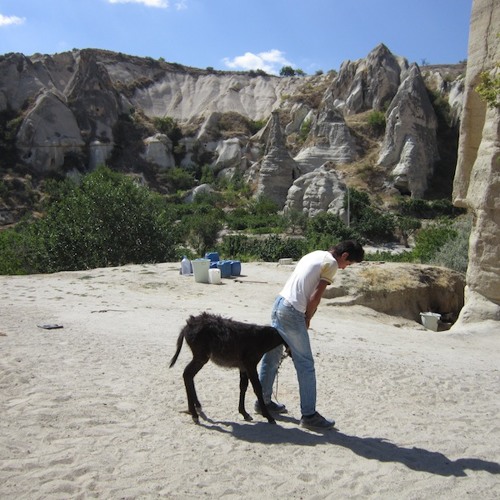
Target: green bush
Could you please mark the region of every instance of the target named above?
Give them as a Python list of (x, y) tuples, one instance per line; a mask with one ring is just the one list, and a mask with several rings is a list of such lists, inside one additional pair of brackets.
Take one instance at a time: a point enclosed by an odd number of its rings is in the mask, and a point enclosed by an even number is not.
[(224, 237), (220, 247), (220, 253), (228, 258), (235, 259), (246, 260), (250, 259), (255, 260), (260, 260), (268, 262), (275, 262), (282, 258), (289, 258), (298, 259), (307, 252), (307, 247), (304, 239), (292, 238), (286, 238), (275, 235), (271, 235), (265, 238), (254, 238), (243, 235), (229, 235)]
[(372, 131), (376, 134), (382, 134), (385, 130), (386, 124), (386, 120), (385, 115), (383, 112), (376, 110), (372, 110), (368, 115), (368, 124)]
[(350, 239), (362, 239), (360, 234), (353, 227), (349, 227), (341, 220), (339, 216), (330, 213), (324, 212), (309, 219), (306, 232), (306, 236), (309, 248), (320, 248), (327, 249), (334, 244), (340, 241)]
[(456, 216), (465, 213), (465, 209), (454, 207), (451, 201), (447, 199), (441, 199), (429, 201), (417, 198), (401, 198), (398, 204), (398, 210), (404, 215), (413, 217), (430, 219), (443, 216)]
[(447, 267), (463, 273), (467, 272), (468, 262), (469, 239), (472, 226), (472, 221), (470, 217), (466, 217), (453, 222), (453, 228), (456, 233), (442, 245), (430, 260), (431, 264)]
[(74, 189), (66, 196), (50, 205), (44, 218), (24, 227), (21, 234), (24, 244), (21, 258), (25, 272), (52, 272), (64, 270), (75, 270), (135, 263), (168, 261), (176, 257), (177, 232), (172, 217), (160, 196), (152, 193), (146, 188), (137, 185), (129, 178), (103, 167), (84, 177), (81, 186)]
[(161, 180), (166, 183), (167, 183), (170, 189), (175, 192), (188, 190), (194, 187), (196, 183), (193, 174), (184, 169), (180, 167), (175, 167), (167, 169), (164, 173), (161, 174)]
[(13, 275), (26, 274), (27, 272), (23, 261), (23, 257), (26, 253), (24, 247), (25, 243), (25, 239), (18, 229), (8, 229), (0, 232), (0, 275)]
[(437, 253), (448, 241), (453, 239), (457, 236), (457, 232), (453, 227), (449, 220), (444, 220), (433, 224), (421, 230), (415, 235), (415, 245), (412, 252), (415, 259), (422, 263), (429, 263)]

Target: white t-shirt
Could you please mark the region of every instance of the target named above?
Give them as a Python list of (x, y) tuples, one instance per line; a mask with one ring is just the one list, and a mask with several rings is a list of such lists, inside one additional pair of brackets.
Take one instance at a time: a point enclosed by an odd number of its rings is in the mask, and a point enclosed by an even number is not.
[(318, 250), (307, 254), (299, 260), (295, 269), (288, 279), (279, 295), (285, 299), (296, 309), (305, 314), (309, 300), (319, 281), (324, 280), (331, 284), (338, 268), (338, 263), (331, 253), (327, 251)]

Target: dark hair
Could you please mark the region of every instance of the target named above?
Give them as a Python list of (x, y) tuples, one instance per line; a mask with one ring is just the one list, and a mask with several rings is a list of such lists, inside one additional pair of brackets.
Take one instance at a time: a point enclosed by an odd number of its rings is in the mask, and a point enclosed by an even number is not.
[(339, 243), (332, 247), (329, 251), (335, 256), (341, 256), (342, 254), (348, 252), (349, 256), (348, 260), (352, 262), (362, 262), (364, 258), (364, 249), (358, 241), (352, 240), (346, 240)]

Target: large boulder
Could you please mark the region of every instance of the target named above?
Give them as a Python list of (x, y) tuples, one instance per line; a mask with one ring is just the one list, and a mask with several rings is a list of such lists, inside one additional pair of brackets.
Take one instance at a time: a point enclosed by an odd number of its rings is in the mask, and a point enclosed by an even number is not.
[(466, 278), (465, 306), (461, 312), (457, 327), (464, 324), (488, 320), (500, 321), (500, 261), (499, 257), (500, 237), (500, 147), (500, 110), (498, 106), (487, 106), (475, 90), (480, 80), (481, 73), (488, 72), (498, 75), (498, 62), (500, 58), (500, 40), (498, 36), (498, 26), (500, 26), (500, 11), (497, 0), (473, 0), (469, 39), (468, 60), (465, 84), (465, 101), (460, 130), (459, 155), (454, 184), (453, 197), (455, 205), (468, 208), (474, 215), (469, 247), (469, 263)]
[(341, 179), (338, 173), (330, 165), (326, 164), (312, 172), (303, 175), (297, 179), (289, 189), (286, 202), (284, 207), (285, 211), (294, 211), (303, 212), (312, 217), (322, 212), (329, 212), (342, 216), (344, 212), (343, 204), (346, 190), (346, 185)]
[(402, 194), (410, 194), (416, 198), (422, 198), (428, 186), (428, 180), (433, 172), (435, 162), (439, 159), (436, 134), (437, 126), (436, 116), (428, 96), (426, 88), (418, 67), (413, 64), (387, 111), (386, 130), (379, 158), (378, 164), (389, 169), (393, 178), (394, 185)]
[(338, 273), (333, 286), (327, 288), (323, 295), (331, 305), (361, 305), (389, 315), (398, 316), (419, 322), (421, 321), (420, 312), (432, 312), (441, 314), (443, 320), (452, 323), (456, 320), (464, 303), (464, 277), (461, 273), (445, 268), (427, 265), (377, 262), (364, 262), (359, 265), (349, 267), (344, 273)]
[(141, 156), (148, 162), (157, 165), (160, 169), (164, 170), (175, 166), (175, 161), (172, 150), (172, 141), (164, 134), (155, 134), (155, 135), (147, 138), (143, 141), (145, 148)]

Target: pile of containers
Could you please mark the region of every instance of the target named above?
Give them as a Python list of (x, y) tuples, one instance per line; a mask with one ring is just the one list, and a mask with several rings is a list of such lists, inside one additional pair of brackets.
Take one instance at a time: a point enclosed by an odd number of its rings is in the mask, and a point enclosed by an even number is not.
[(197, 259), (191, 261), (192, 268), (196, 283), (197, 282), (202, 283), (221, 284), (221, 278), (229, 278), (232, 276), (240, 276), (241, 272), (241, 262), (236, 260), (220, 260), (219, 254), (216, 252), (210, 252), (205, 254), (205, 258)]

